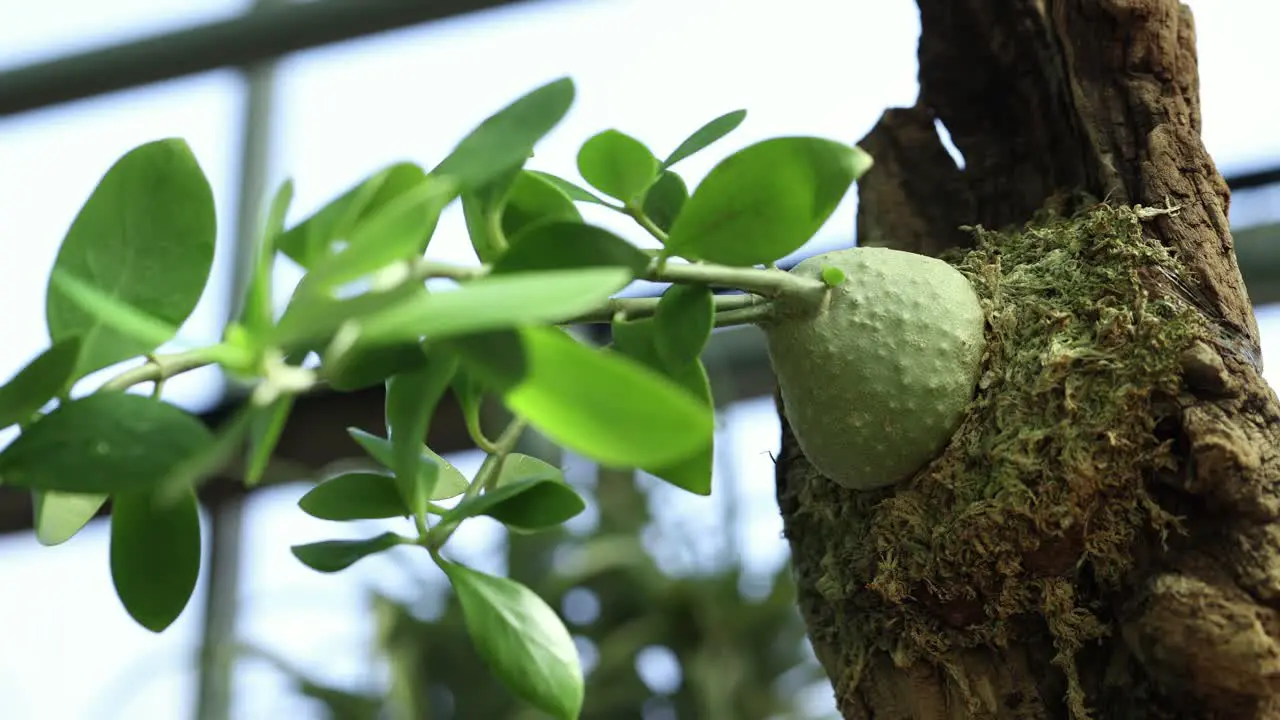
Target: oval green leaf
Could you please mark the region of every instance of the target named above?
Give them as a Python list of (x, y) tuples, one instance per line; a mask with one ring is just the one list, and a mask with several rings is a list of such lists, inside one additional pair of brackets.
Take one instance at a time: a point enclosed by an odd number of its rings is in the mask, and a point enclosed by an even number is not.
[(669, 231), (688, 199), (689, 195), (686, 183), (681, 176), (672, 171), (664, 171), (646, 193), (642, 208), (644, 214), (665, 232)]
[(91, 520), (95, 517), (107, 499), (107, 495), (89, 495), (33, 491), (33, 523), (37, 541), (44, 546), (58, 545), (68, 540), (76, 534)]
[(618, 353), (593, 349), (581, 344), (557, 328), (527, 327), (507, 333), (459, 338), (449, 342), (470, 372), (501, 394), (505, 404), (556, 443), (609, 466), (638, 467), (678, 462), (698, 451), (710, 441), (713, 428), (713, 413), (705, 404), (658, 373)]
[(624, 269), (609, 267), (518, 273), (487, 277), (468, 282), (454, 290), (420, 294), (405, 302), (358, 320), (360, 340), (380, 344), (403, 342), (426, 336), (430, 342), (455, 336), (523, 325), (563, 322), (596, 307), (630, 282), (632, 273)]
[(442, 521), (461, 521), (467, 518), (482, 515), (490, 516), (512, 529), (521, 532), (533, 532), (561, 524), (585, 510), (585, 502), (570, 486), (561, 481), (546, 479), (529, 479), (503, 485), (476, 497), (461, 502), (442, 517)]
[(246, 453), (245, 478), (244, 482), (247, 487), (253, 487), (259, 484), (265, 473), (290, 415), (296, 396), (289, 394), (282, 394), (266, 407), (254, 408), (247, 428), (248, 440), (248, 449)]
[(465, 624), (478, 652), (498, 678), (514, 693), (538, 709), (560, 720), (576, 720), (580, 714), (584, 696), (584, 681), (575, 645), (567, 629), (552, 609), (530, 589), (513, 580), (488, 575), (454, 563), (441, 562), (441, 566), (450, 580), (463, 611)]
[[(125, 154), (110, 168), (75, 218), (59, 249), (54, 270), (84, 282), (126, 306), (134, 307), (174, 328), (181, 326), (199, 301), (211, 270), (216, 236), (216, 218), (212, 190), (189, 146), (179, 138), (146, 143)], [(159, 344), (134, 338), (110, 326), (51, 282), (46, 295), (46, 322), (53, 343), (77, 336), (83, 341), (74, 376), (80, 377), (107, 366), (154, 350)]]
[(285, 218), (294, 196), (294, 185), (291, 179), (282, 183), (271, 200), (262, 229), (257, 239), (252, 274), (248, 281), (238, 315), (240, 323), (247, 331), (252, 341), (261, 342), (267, 335), (270, 327), (274, 324), (275, 312), (273, 289), (275, 261), (277, 254), (277, 244), (284, 231)]
[(413, 514), (424, 518), (440, 472), (424, 473), (419, 471), (422, 460), (421, 452), (436, 408), (454, 375), (457, 365), (456, 355), (444, 353), (436, 353), (423, 368), (395, 375), (386, 383), (385, 420), (393, 451), (393, 472), (404, 499)]
[(870, 166), (869, 156), (859, 148), (819, 138), (789, 137), (763, 141), (731, 155), (715, 167), (699, 185), (670, 230), (667, 249), (677, 255), (731, 265), (746, 266), (773, 262), (800, 248), (815, 235), (837, 207), (854, 181)]
[(338, 572), (369, 556), (382, 552), (398, 545), (411, 544), (412, 540), (391, 532), (387, 532), (371, 538), (359, 540), (334, 540), (291, 546), (291, 552), (301, 562), (316, 571), (326, 573)]
[(663, 161), (662, 168), (666, 169), (678, 162), (704, 149), (736, 129), (745, 119), (747, 110), (736, 110), (721, 116), (705, 124), (686, 139)]
[(344, 521), (364, 519), (381, 519), (409, 516), (411, 511), (404, 501), (394, 477), (386, 474), (366, 472), (349, 472), (327, 479), (308, 491), (298, 502), (300, 508), (309, 515), (323, 520)]
[(656, 349), (659, 356), (668, 367), (677, 368), (687, 365), (699, 358), (709, 339), (714, 325), (715, 311), (713, 294), (709, 287), (702, 285), (673, 285), (661, 296), (654, 316)]
[(492, 273), (496, 275), (520, 272), (609, 267), (625, 268), (633, 277), (643, 274), (650, 263), (650, 257), (626, 240), (603, 228), (576, 222), (552, 221), (532, 226), (513, 238), (509, 250), (493, 265)]
[(563, 472), (557, 467), (537, 458), (519, 453), (511, 453), (504, 461), (493, 489), (478, 497), (462, 502), (443, 517), (442, 521), (452, 520), (460, 522), (467, 517), (484, 514), (499, 520), (515, 531), (530, 532), (560, 524), (585, 510), (585, 504), (575, 491), (565, 483)]
[(363, 389), (384, 383), (389, 378), (398, 373), (415, 371), (424, 367), (428, 362), (419, 342), (406, 342), (401, 344), (364, 347), (357, 345), (339, 353), (326, 353), (322, 355), (321, 374), (332, 388), (346, 392)]
[(574, 99), (575, 90), (571, 79), (563, 78), (547, 84), (527, 94), (488, 118), (460, 142), (450, 154), (432, 171), (433, 175), (450, 177), (457, 181), (459, 190), (465, 192), (481, 187), (499, 175), (521, 165), (531, 154), (535, 144), (555, 127), (567, 113)]
[[(430, 500), (448, 499), (462, 494), (469, 484), (467, 478), (454, 466), (445, 459), (424, 445), (419, 459), (419, 475), (436, 475)], [(391, 441), (356, 428), (348, 428), (347, 432), (373, 459), (388, 469), (392, 469), (395, 464), (395, 453)], [(418, 482), (425, 485), (430, 481), (431, 477), (419, 477)]]
[(348, 241), (343, 249), (316, 262), (309, 273), (309, 280), (316, 288), (332, 288), (363, 277), (397, 262), (418, 257), (425, 251), (443, 210), (457, 195), (452, 180), (428, 176), (416, 186), (404, 192), (353, 226)]
[[(673, 368), (663, 360), (657, 349), (657, 326), (653, 318), (612, 324), (613, 345), (618, 351), (660, 373), (701, 401), (714, 413), (714, 404), (709, 378), (701, 359)], [(660, 463), (638, 466), (644, 471), (676, 486), (699, 495), (710, 495), (712, 487), (714, 451), (714, 434), (697, 452), (681, 460), (669, 463)]]
[(68, 402), (33, 424), (0, 453), (0, 482), (7, 485), (82, 494), (112, 494), (120, 492), (141, 492), (155, 488), (192, 457), (208, 452), (215, 442), (212, 434), (198, 419), (176, 407), (156, 399), (133, 394), (101, 392)]
[(592, 187), (628, 205), (633, 203), (649, 186), (655, 179), (659, 170), (659, 163), (650, 150), (638, 140), (616, 130), (606, 130), (587, 140), (578, 152), (577, 163), (580, 174)]
[(149, 493), (124, 493), (113, 498), (111, 522), (110, 563), (113, 582), (118, 596), (128, 612), (139, 624), (154, 632), (160, 632), (176, 620), (188, 603), (198, 577), (201, 558), (201, 536), (197, 501), (193, 492), (189, 492), (173, 503), (158, 503)]
[(382, 169), (348, 190), (278, 237), (277, 247), (288, 257), (308, 269), (330, 254), (335, 241), (345, 239), (356, 223), (370, 215), (422, 182), (426, 173), (419, 165), (402, 161)]
[(505, 237), (513, 242), (518, 233), (532, 225), (552, 221), (582, 222), (582, 217), (574, 203), (564, 191), (543, 177), (527, 171), (520, 171), (509, 191), (502, 208), (501, 224)]
[(549, 173), (530, 170), (531, 173), (553, 184), (575, 202), (584, 202), (608, 206), (609, 204), (592, 193), (569, 181)]
[(0, 388), (0, 429), (28, 421), (51, 400), (66, 389), (73, 377), (81, 344), (78, 337), (71, 337), (55, 343), (35, 358)]

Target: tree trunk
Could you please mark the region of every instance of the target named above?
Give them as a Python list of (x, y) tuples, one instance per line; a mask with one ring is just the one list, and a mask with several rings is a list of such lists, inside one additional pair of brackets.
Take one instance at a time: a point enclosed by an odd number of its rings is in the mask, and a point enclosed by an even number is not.
[[(1202, 324), (1196, 341), (1161, 351), (1176, 354), (1172, 385), (1123, 395), (1141, 400), (1148, 443), (1128, 450), (1103, 431), (1081, 455), (1043, 453), (1019, 459), (1044, 485), (1027, 484), (1034, 503), (1067, 503), (1075, 514), (1058, 524), (1044, 522), (1046, 509), (975, 503), (955, 492), (939, 493), (936, 465), (889, 491), (848, 492), (814, 473), (784, 422), (776, 490), (793, 556), (801, 610), (845, 718), (934, 720), (969, 718), (1280, 718), (1280, 410), (1276, 396), (1262, 379), (1257, 328), (1236, 261), (1227, 219), (1228, 189), (1202, 144), (1194, 27), (1189, 9), (1172, 0), (920, 0), (920, 94), (916, 107), (889, 110), (862, 143), (878, 163), (860, 184), (859, 241), (934, 255), (975, 244), (967, 225), (1001, 230), (1045, 221), (1042, 209), (1069, 207), (1082, 191), (1115, 207), (1138, 205), (1176, 211), (1141, 214), (1141, 237), (1169, 250), (1178, 262), (1132, 272), (1142, 303), (1186, 308)], [(892, 517), (910, 503), (929, 506), (930, 527), (904, 527)], [(1042, 356), (1038, 381), (1056, 377), (1060, 397), (1091, 370), (1076, 363), (1068, 375), (1051, 376)], [(978, 402), (992, 407), (991, 393), (1029, 392), (998, 378), (980, 385)], [(944, 123), (966, 163), (958, 169), (935, 131), (935, 119)], [(953, 564), (903, 569), (911, 552), (937, 559), (945, 546)], [(1065, 447), (1071, 423), (1058, 423), (1036, 447)], [(990, 552), (990, 537), (1005, 538), (1013, 552)], [(1011, 459), (991, 454), (978, 461), (1006, 469)], [(1080, 500), (1080, 487), (1106, 489), (1100, 498)], [(970, 524), (991, 534), (955, 539)], [(1132, 452), (1128, 465), (1100, 461)], [(1116, 518), (1124, 502), (1140, 509)]]

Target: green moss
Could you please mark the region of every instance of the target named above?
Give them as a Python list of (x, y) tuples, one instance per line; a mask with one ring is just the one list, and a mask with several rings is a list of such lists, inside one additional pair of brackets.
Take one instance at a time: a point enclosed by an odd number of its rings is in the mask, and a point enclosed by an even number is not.
[(1197, 313), (1178, 299), (1150, 296), (1140, 275), (1154, 271), (1186, 279), (1186, 269), (1161, 246), (1143, 236), (1142, 220), (1152, 212), (1098, 205), (1069, 219), (1046, 214), (1021, 231), (998, 233), (975, 229), (976, 248), (954, 261), (979, 291), (988, 320), (988, 346), (978, 392), (969, 414), (942, 455), (912, 480), (883, 493), (853, 495), (807, 483), (801, 506), (831, 518), (809, 518), (814, 526), (839, 521), (839, 546), (829, 548), (816, 584), (850, 632), (865, 644), (855, 655), (871, 648), (889, 651), (899, 660), (927, 659), (944, 666), (958, 662), (957, 648), (1025, 640), (1031, 632), (1051, 633), (1066, 681), (1068, 710), (1075, 719), (1088, 716), (1075, 659), (1077, 653), (1107, 632), (1107, 597), (1132, 567), (1136, 548), (1177, 528), (1177, 519), (1158, 506), (1149, 489), (1152, 474), (1174, 466), (1173, 439), (1162, 436), (1161, 419), (1170, 415), (1180, 386), (1179, 357), (1208, 330)]

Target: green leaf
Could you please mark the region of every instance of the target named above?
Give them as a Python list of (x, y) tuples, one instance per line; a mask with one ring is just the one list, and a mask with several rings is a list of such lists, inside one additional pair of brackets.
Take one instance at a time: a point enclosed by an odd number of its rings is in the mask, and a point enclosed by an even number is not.
[(412, 544), (412, 540), (391, 532), (387, 532), (371, 538), (359, 540), (334, 540), (291, 546), (291, 552), (300, 561), (317, 572), (332, 573), (343, 570), (368, 556), (382, 552), (398, 545)]
[(354, 225), (345, 248), (314, 263), (307, 279), (317, 288), (332, 288), (360, 278), (398, 262), (419, 257), (425, 251), (443, 210), (458, 195), (452, 180), (428, 176), (415, 187), (404, 192)]
[(300, 508), (309, 515), (323, 520), (346, 521), (364, 519), (382, 519), (407, 516), (412, 513), (404, 500), (394, 477), (388, 474), (365, 472), (350, 472), (325, 480), (306, 493), (298, 502)]
[(608, 206), (609, 204), (592, 193), (569, 181), (549, 173), (538, 171), (529, 171), (530, 173), (548, 181), (562, 191), (572, 200), (576, 202), (585, 202)]
[(273, 284), (277, 242), (284, 231), (285, 218), (293, 199), (294, 189), (292, 180), (286, 180), (278, 189), (271, 201), (265, 222), (257, 243), (253, 270), (246, 289), (242, 307), (239, 313), (240, 322), (246, 329), (252, 339), (259, 343), (264, 341), (274, 323), (275, 313)]
[(594, 188), (629, 205), (633, 203), (649, 186), (656, 178), (659, 171), (659, 163), (650, 150), (641, 142), (616, 130), (606, 130), (587, 140), (578, 152), (577, 163), (580, 174)]
[(163, 482), (170, 473), (189, 458), (208, 449), (214, 442), (212, 434), (199, 420), (172, 405), (140, 395), (111, 392), (100, 392), (66, 403), (33, 424), (0, 453), (0, 482), (7, 485), (82, 494), (106, 494), (150, 490)]
[(846, 276), (843, 270), (834, 266), (827, 266), (822, 268), (821, 275), (824, 283), (830, 287), (837, 287), (845, 281)]
[(666, 169), (678, 162), (704, 149), (736, 129), (743, 121), (747, 114), (746, 110), (736, 110), (721, 116), (705, 124), (686, 139), (663, 161), (662, 168)]
[(451, 384), (451, 388), (462, 412), (468, 432), (472, 437), (482, 437), (483, 433), (480, 421), (480, 411), (483, 400), (483, 389), (481, 383), (464, 369), (460, 366), (456, 369), (454, 378)]
[(669, 232), (667, 249), (676, 255), (725, 264), (743, 266), (772, 262), (800, 248), (820, 229), (839, 204), (854, 181), (870, 166), (870, 158), (861, 149), (824, 139), (804, 137), (791, 137), (766, 140), (734, 153), (712, 169), (693, 194)]
[(412, 163), (402, 162), (383, 168), (347, 191), (280, 236), (277, 245), (281, 251), (304, 268), (311, 268), (315, 263), (328, 256), (335, 241), (345, 239), (354, 225), (406, 192), (420, 185), (425, 177), (424, 169)]
[(128, 612), (139, 624), (154, 632), (160, 632), (176, 620), (187, 604), (197, 581), (201, 558), (201, 536), (197, 501), (193, 492), (186, 493), (179, 502), (161, 504), (145, 492), (119, 494), (113, 498), (110, 549), (110, 563), (113, 582), (118, 596)]
[[(216, 221), (212, 189), (184, 140), (170, 139), (144, 144), (125, 154), (107, 172), (76, 217), (62, 242), (54, 267), (54, 277), (70, 275), (124, 305), (151, 316), (176, 330), (194, 310), (210, 274), (216, 235)], [(51, 340), (56, 343), (78, 335), (83, 343), (74, 375), (78, 377), (153, 350), (161, 343), (132, 337), (108, 325), (101, 316), (84, 308), (65, 292), (65, 285), (51, 283), (46, 294), (46, 318)]]
[(421, 453), (436, 407), (447, 389), (457, 367), (456, 357), (446, 353), (436, 353), (422, 369), (395, 375), (386, 383), (385, 420), (393, 450), (393, 470), (404, 499), (414, 515), (425, 518), (429, 499), (435, 489), (424, 481), (437, 482), (439, 473), (431, 474), (419, 472)]
[(665, 365), (671, 368), (678, 368), (691, 363), (699, 358), (709, 339), (714, 325), (715, 310), (713, 293), (706, 285), (673, 285), (661, 296), (654, 317), (656, 350)]
[(532, 225), (553, 221), (582, 222), (582, 216), (569, 196), (553, 183), (538, 175), (527, 171), (521, 171), (510, 188), (502, 207), (502, 228), (506, 238), (513, 239), (518, 233)]
[(35, 358), (0, 388), (0, 428), (28, 421), (50, 401), (64, 391), (72, 380), (81, 344), (79, 338), (71, 337), (55, 343)]
[(690, 196), (684, 179), (676, 173), (668, 170), (663, 172), (645, 194), (642, 210), (663, 232), (668, 232)]
[(275, 331), (274, 343), (291, 351), (319, 349), (317, 345), (331, 341), (336, 332), (344, 323), (379, 313), (388, 309), (407, 304), (428, 294), (424, 286), (416, 284), (399, 285), (388, 290), (373, 291), (346, 298), (338, 298), (314, 290), (305, 278), (295, 291)]
[(505, 250), (506, 243), (502, 225), (503, 206), (512, 187), (522, 170), (524, 160), (496, 176), (487, 183), (469, 192), (463, 192), (461, 196), (464, 219), (472, 246), (480, 262), (488, 264), (498, 259)]
[(248, 430), (249, 446), (246, 454), (245, 485), (253, 488), (261, 482), (290, 415), (296, 396), (289, 394), (282, 394), (268, 406), (254, 409)]
[(345, 392), (363, 389), (384, 383), (390, 377), (398, 373), (416, 371), (426, 366), (427, 360), (420, 343), (414, 341), (390, 345), (365, 347), (358, 344), (340, 353), (325, 353), (322, 360), (321, 374), (332, 388)]
[(451, 153), (432, 171), (432, 175), (452, 177), (457, 181), (460, 190), (465, 192), (481, 187), (497, 176), (524, 162), (531, 154), (535, 144), (558, 124), (568, 111), (574, 99), (574, 85), (570, 79), (562, 78), (532, 91), (488, 118), (459, 143)]
[[(556, 468), (537, 459), (522, 455), (512, 455), (505, 460), (499, 485), (483, 494), (461, 502), (442, 516), (441, 522), (460, 522), (467, 518), (482, 515), (490, 516), (517, 531), (530, 532), (561, 524), (585, 510), (585, 502), (563, 479), (562, 473)], [(513, 471), (508, 478), (508, 467)]]
[(55, 268), (50, 279), (49, 290), (58, 292), (65, 302), (73, 303), (93, 315), (99, 322), (99, 329), (117, 333), (119, 338), (127, 339), (146, 347), (150, 351), (167, 342), (177, 335), (178, 328), (115, 298), (111, 294), (69, 274), (63, 269)]
[(87, 523), (95, 517), (107, 499), (107, 495), (91, 495), (33, 491), (33, 524), (37, 540), (43, 545), (52, 546), (60, 544), (68, 540), (80, 531)]
[[(715, 411), (709, 378), (704, 365), (699, 359), (673, 368), (665, 362), (658, 351), (658, 325), (653, 318), (612, 323), (613, 344), (617, 351), (664, 375), (703, 403), (710, 413)], [(643, 470), (676, 486), (699, 495), (710, 495), (714, 454), (714, 435), (712, 435), (696, 453), (674, 462), (642, 464), (637, 465)]]
[(630, 243), (609, 231), (596, 226), (573, 222), (550, 221), (532, 226), (513, 238), (509, 250), (493, 265), (492, 273), (496, 275), (520, 272), (576, 269), (596, 267), (623, 267), (634, 277), (644, 274), (650, 262), (650, 257)]
[(361, 340), (379, 344), (403, 342), (425, 336), (431, 341), (467, 334), (523, 325), (564, 322), (597, 306), (631, 281), (630, 273), (623, 269), (610, 267), (522, 273), (487, 277), (468, 282), (457, 289), (420, 295), (409, 301), (363, 318), (359, 323)]
[(635, 467), (673, 463), (693, 454), (710, 441), (714, 423), (710, 408), (660, 374), (620, 354), (588, 348), (554, 327), (526, 327), (510, 332), (458, 338), (448, 344), (459, 353), (467, 370), (501, 394), (506, 405), (558, 444), (609, 466)]
[(441, 562), (441, 566), (450, 580), (462, 608), (466, 626), (478, 652), (498, 678), (514, 693), (538, 709), (560, 720), (577, 720), (581, 711), (584, 694), (584, 681), (574, 643), (568, 631), (553, 610), (530, 589), (515, 581), (485, 574), (455, 563)]
[[(430, 500), (441, 500), (455, 497), (463, 493), (469, 484), (468, 480), (456, 467), (424, 445), (422, 451), (419, 466), (419, 473), (438, 473)], [(388, 440), (371, 434), (357, 428), (348, 428), (347, 432), (368, 454), (380, 464), (389, 469), (395, 466), (395, 455), (392, 443)], [(428, 479), (419, 477), (418, 484), (425, 484)]]

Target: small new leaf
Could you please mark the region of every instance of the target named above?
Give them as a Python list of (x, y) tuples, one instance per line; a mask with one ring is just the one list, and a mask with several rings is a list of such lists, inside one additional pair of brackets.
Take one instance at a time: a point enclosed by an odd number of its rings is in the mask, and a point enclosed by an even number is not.
[(737, 110), (721, 116), (707, 123), (692, 134), (685, 140), (663, 161), (662, 166), (664, 170), (678, 162), (704, 149), (736, 129), (743, 121), (747, 114), (747, 110)]
[(462, 608), (466, 626), (478, 652), (498, 678), (512, 691), (538, 709), (559, 720), (576, 720), (580, 714), (584, 696), (584, 681), (575, 645), (567, 629), (552, 609), (530, 589), (512, 580), (488, 575), (454, 563), (440, 562), (452, 585)]
[(662, 295), (654, 316), (656, 350), (665, 365), (674, 369), (690, 364), (700, 356), (710, 337), (714, 324), (715, 311), (713, 292), (705, 285), (673, 285)]
[(682, 177), (673, 171), (664, 171), (646, 193), (642, 208), (645, 215), (664, 232), (668, 232), (683, 208), (689, 197), (688, 189)]
[(291, 546), (291, 552), (299, 561), (316, 571), (326, 573), (338, 572), (371, 555), (379, 553), (401, 544), (412, 544), (412, 540), (391, 532), (387, 532), (371, 538), (359, 540), (334, 540)]
[[(446, 460), (423, 445), (419, 461), (419, 484), (425, 485), (432, 481), (430, 475), (436, 474), (430, 500), (442, 500), (458, 496), (464, 492), (469, 483), (466, 477), (454, 466)], [(386, 468), (391, 469), (395, 467), (395, 453), (391, 441), (356, 428), (348, 428), (347, 432), (371, 457)]]
[(461, 502), (441, 517), (443, 522), (460, 522), (466, 518), (481, 515), (488, 515), (519, 532), (531, 532), (561, 524), (585, 510), (585, 503), (572, 487), (565, 483), (562, 472), (557, 468), (536, 458), (521, 454), (512, 454), (505, 459), (496, 486), (483, 494)]
[(434, 487), (425, 483), (438, 481), (439, 473), (419, 473), (423, 446), (435, 409), (449, 386), (457, 367), (456, 357), (447, 353), (436, 353), (423, 368), (395, 375), (386, 384), (385, 419), (393, 450), (393, 470), (404, 500), (414, 515), (424, 518)]
[(592, 137), (581, 147), (577, 159), (577, 163), (580, 174), (592, 187), (628, 205), (632, 205), (656, 178), (659, 170), (659, 163), (650, 150), (641, 142), (616, 130), (607, 130)]
[(634, 277), (644, 273), (650, 263), (650, 257), (629, 242), (603, 228), (578, 222), (550, 221), (532, 226), (513, 238), (510, 249), (493, 265), (492, 273), (496, 275), (520, 272), (610, 267), (624, 268)]
[(349, 472), (325, 480), (306, 493), (298, 502), (300, 508), (309, 515), (323, 520), (344, 521), (364, 519), (382, 519), (407, 516), (412, 513), (402, 496), (394, 477), (386, 474), (367, 472)]

